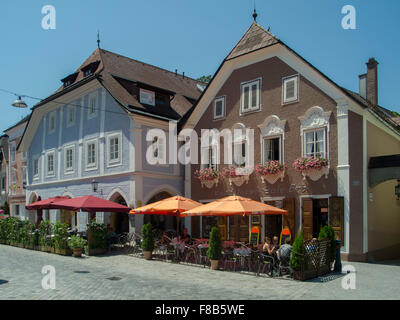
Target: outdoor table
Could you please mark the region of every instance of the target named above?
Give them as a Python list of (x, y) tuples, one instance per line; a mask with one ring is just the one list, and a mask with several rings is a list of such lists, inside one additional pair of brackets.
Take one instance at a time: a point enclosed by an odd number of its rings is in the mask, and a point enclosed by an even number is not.
[(244, 263), (247, 258), (251, 256), (251, 249), (249, 248), (234, 248), (233, 250), (234, 254), (240, 258), (240, 263), (242, 270), (244, 267)]

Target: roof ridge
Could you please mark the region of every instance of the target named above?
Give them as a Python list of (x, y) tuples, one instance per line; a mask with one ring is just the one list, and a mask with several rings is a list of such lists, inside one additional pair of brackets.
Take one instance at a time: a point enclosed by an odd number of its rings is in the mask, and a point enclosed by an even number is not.
[[(152, 67), (165, 72), (170, 73), (175, 76), (176, 75), (175, 72), (171, 71), (155, 65), (148, 63), (122, 55), (105, 49), (99, 49), (101, 50), (126, 59)], [(200, 81), (186, 75), (185, 74), (185, 79), (188, 79), (197, 83), (205, 83), (201, 81)], [(104, 62), (103, 65), (104, 67)]]

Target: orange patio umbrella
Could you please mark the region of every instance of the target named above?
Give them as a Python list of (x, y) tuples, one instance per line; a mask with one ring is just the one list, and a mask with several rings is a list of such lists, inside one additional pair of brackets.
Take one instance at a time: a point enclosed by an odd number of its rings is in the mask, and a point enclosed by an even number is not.
[(180, 196), (175, 196), (168, 198), (131, 210), (129, 214), (147, 214), (168, 215), (179, 216), (182, 212), (201, 206), (202, 204), (193, 200)]
[(181, 217), (192, 216), (227, 216), (240, 215), (244, 216), (249, 215), (271, 215), (278, 214), (287, 215), (289, 211), (280, 209), (264, 203), (247, 198), (239, 196), (229, 196), (184, 212), (180, 215)]
[[(129, 214), (149, 214), (166, 215), (170, 215), (180, 217), (182, 212), (201, 206), (202, 204), (193, 200), (177, 195), (172, 197), (168, 198), (131, 210)], [(177, 220), (177, 233), (179, 229), (179, 220)]]

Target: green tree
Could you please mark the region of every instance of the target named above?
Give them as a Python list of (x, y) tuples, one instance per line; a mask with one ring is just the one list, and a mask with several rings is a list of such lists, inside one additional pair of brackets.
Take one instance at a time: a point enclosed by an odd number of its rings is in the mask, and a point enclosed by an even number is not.
[(200, 77), (196, 80), (206, 83), (209, 83), (210, 82), (212, 77), (211, 75), (207, 75), (207, 76), (204, 75)]
[(210, 234), (209, 247), (207, 251), (207, 256), (212, 260), (219, 260), (221, 257), (222, 244), (221, 241), (220, 232), (217, 227), (214, 226), (211, 231)]
[(290, 263), (290, 267), (294, 270), (300, 270), (303, 256), (303, 235), (301, 231), (295, 238), (292, 249), (292, 253)]
[(141, 246), (143, 251), (153, 251), (154, 247), (154, 237), (151, 223), (148, 223), (143, 226), (142, 231), (143, 240)]

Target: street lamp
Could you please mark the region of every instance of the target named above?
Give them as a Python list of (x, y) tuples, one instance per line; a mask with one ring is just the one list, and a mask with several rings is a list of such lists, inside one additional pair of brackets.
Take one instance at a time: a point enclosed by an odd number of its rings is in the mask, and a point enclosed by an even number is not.
[(91, 185), (92, 183), (92, 188), (93, 192), (97, 193), (98, 187), (98, 182), (94, 179), (93, 178)]
[(398, 200), (400, 200), (400, 180), (398, 180), (398, 184), (395, 188), (395, 193), (397, 197)]
[(21, 96), (18, 96), (18, 100), (17, 98), (12, 104), (12, 106), (16, 107), (17, 108), (27, 108), (27, 104), (21, 99)]

